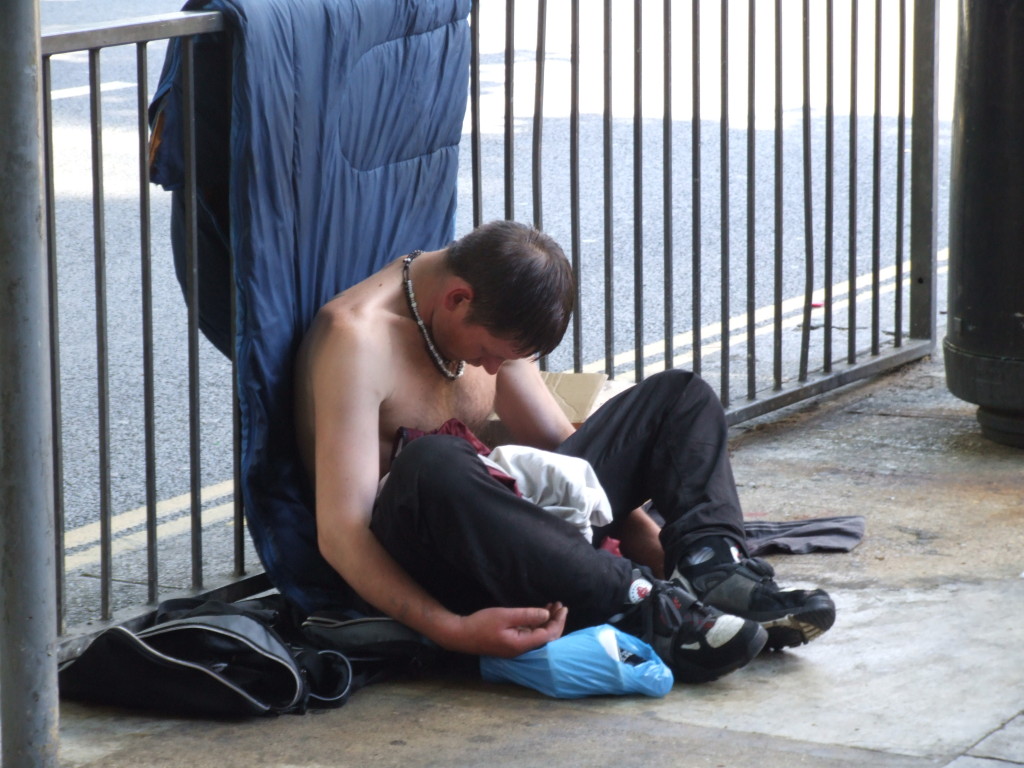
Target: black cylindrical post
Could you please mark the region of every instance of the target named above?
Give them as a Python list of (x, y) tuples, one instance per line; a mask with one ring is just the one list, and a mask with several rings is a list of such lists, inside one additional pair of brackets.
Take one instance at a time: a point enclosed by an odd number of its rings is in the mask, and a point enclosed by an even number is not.
[(997, 442), (1024, 447), (1024, 215), (1024, 144), (1021, 140), (1021, 127), (1024, 123), (1024, 12), (1024, 0), (962, 0), (960, 18), (953, 133), (950, 229), (948, 324), (944, 345), (947, 386), (955, 396), (979, 405), (978, 418), (984, 435)]

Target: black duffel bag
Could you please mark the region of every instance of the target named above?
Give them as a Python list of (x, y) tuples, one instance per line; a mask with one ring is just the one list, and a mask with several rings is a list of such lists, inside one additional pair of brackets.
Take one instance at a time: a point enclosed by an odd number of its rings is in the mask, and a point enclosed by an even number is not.
[(222, 718), (304, 712), (310, 708), (341, 707), (355, 689), (367, 681), (364, 675), (354, 675), (352, 665), (344, 653), (283, 637), (274, 627), (282, 621), (280, 612), (259, 601), (232, 603), (185, 598), (161, 603), (148, 627), (135, 631), (115, 625), (99, 634), (80, 656), (61, 665), (59, 672), (60, 695), (66, 699), (181, 715)]

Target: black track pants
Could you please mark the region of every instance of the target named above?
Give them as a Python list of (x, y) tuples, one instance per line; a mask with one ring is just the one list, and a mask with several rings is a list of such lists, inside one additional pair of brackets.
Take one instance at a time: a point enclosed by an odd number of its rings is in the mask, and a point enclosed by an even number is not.
[[(375, 508), (371, 528), (387, 550), (415, 580), (450, 610), (463, 614), (488, 606), (541, 606), (557, 600), (569, 606), (569, 630), (600, 623), (622, 610), (634, 564), (591, 546), (575, 528), (516, 495), (490, 477), (470, 445), (459, 437), (432, 435), (413, 440), (398, 456)], [(593, 466), (619, 519), (650, 498), (666, 521), (661, 537), (666, 553), (666, 570), (669, 574), (683, 551), (704, 535), (726, 535), (742, 547), (744, 526), (727, 453), (727, 431), (721, 405), (705, 381), (686, 371), (669, 371), (655, 375), (610, 400), (556, 450), (560, 453), (585, 458)], [(595, 531), (595, 543), (603, 533)]]

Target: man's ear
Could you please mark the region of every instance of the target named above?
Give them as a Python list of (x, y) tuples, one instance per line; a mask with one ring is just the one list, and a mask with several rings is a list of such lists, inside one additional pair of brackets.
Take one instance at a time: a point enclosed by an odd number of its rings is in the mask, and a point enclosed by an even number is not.
[(473, 299), (473, 291), (471, 286), (463, 280), (458, 280), (444, 293), (443, 303), (446, 310), (450, 311), (454, 311), (464, 304), (468, 305)]

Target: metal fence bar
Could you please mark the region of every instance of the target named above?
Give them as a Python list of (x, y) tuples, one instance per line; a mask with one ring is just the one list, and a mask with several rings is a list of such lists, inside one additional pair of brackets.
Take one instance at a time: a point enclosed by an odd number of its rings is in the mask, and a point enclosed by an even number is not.
[[(546, 0), (539, 0), (538, 4), (536, 50), (535, 57), (535, 78), (533, 124), (531, 158), (531, 181), (533, 204), (533, 225), (539, 230), (543, 230), (543, 194), (542, 154), (544, 131), (544, 96), (546, 49), (547, 6)], [(548, 355), (542, 355), (539, 360), (541, 370), (548, 370)], [(578, 325), (578, 312), (573, 316), (574, 328), (574, 339), (578, 339), (579, 334)]]
[(480, 76), (480, 0), (472, 0), (470, 15), (471, 49), (470, 68), (470, 95), (471, 125), (470, 145), (471, 151), (471, 162), (473, 225), (477, 228), (482, 222), (482, 189), (481, 107)]
[(196, 157), (194, 109), (195, 103), (194, 74), (194, 47), (192, 38), (183, 38), (182, 43), (182, 95), (184, 107), (182, 115), (184, 170), (186, 257), (186, 286), (188, 314), (187, 325), (188, 351), (190, 486), (191, 547), (192, 588), (201, 589), (203, 582), (201, 444), (199, 341), (198, 247)]
[(644, 284), (643, 175), (643, 79), (642, 58), (643, 48), (642, 25), (642, 0), (634, 0), (633, 29), (634, 38), (633, 77), (634, 100), (633, 129), (633, 215), (634, 313), (634, 359), (635, 380), (640, 383), (644, 376)]
[[(242, 492), (243, 482), (242, 439), (242, 420), (238, 381), (238, 350), (236, 344), (231, 344), (231, 379), (234, 384), (231, 389), (232, 395), (232, 431), (233, 459), (232, 464), (234, 489), (233, 500), (233, 549), (234, 565), (233, 574), (239, 583), (253, 581), (252, 577), (246, 578), (245, 553), (246, 537), (244, 497)], [(238, 337), (238, 292), (233, 289), (230, 293), (230, 331), (232, 340)], [(237, 267), (234, 249), (228, 249), (230, 285), (237, 285)], [(266, 577), (261, 573), (254, 578), (258, 579)]]
[(583, 328), (582, 285), (581, 275), (582, 263), (580, 223), (580, 86), (580, 13), (579, 0), (572, 0), (571, 7), (570, 96), (570, 123), (569, 127), (570, 159), (569, 179), (570, 183), (570, 235), (572, 267), (576, 289), (576, 311), (573, 315), (573, 370), (578, 373), (582, 370)]
[(64, 539), (63, 442), (60, 367), (59, 319), (58, 306), (58, 271), (56, 237), (54, 166), (52, 131), (53, 122), (51, 93), (52, 77), (50, 57), (42, 58), (42, 77), (44, 172), (45, 225), (48, 284), (49, 345), (51, 392), (51, 409), (53, 445), (53, 482), (54, 504), (56, 612), (57, 632), (63, 632), (66, 587), (64, 569)]
[(691, 282), (692, 300), (691, 316), (692, 336), (692, 369), (695, 374), (700, 375), (702, 371), (702, 267), (702, 182), (701, 121), (700, 0), (692, 0), (691, 15), (692, 40), (691, 45), (691, 79), (692, 101), (691, 134), (691, 208), (692, 226)]
[(809, 0), (803, 0), (802, 26), (803, 34), (802, 46), (803, 52), (802, 64), (803, 84), (803, 138), (804, 224), (804, 292), (800, 358), (798, 379), (801, 383), (807, 381), (809, 360), (812, 304), (814, 285), (814, 247), (811, 118), (810, 68), (811, 60), (810, 42), (811, 38)]
[(614, 254), (613, 181), (613, 167), (612, 54), (613, 50), (612, 23), (612, 0), (604, 0), (603, 19), (603, 57), (603, 89), (602, 144), (604, 224), (604, 343), (605, 367), (609, 377), (614, 378), (615, 369), (614, 360)]
[(142, 303), (143, 387), (144, 429), (146, 475), (145, 488), (146, 508), (147, 594), (149, 602), (156, 602), (158, 595), (158, 577), (156, 459), (153, 330), (153, 285), (152, 277), (150, 180), (148, 156), (148, 59), (146, 42), (138, 42), (136, 47), (138, 156), (139, 160), (140, 268)]
[(906, 118), (905, 112), (906, 94), (907, 19), (906, 8), (906, 0), (900, 0), (899, 13), (898, 107), (896, 184), (897, 188), (895, 222), (896, 243), (895, 248), (896, 285), (895, 296), (895, 329), (894, 346), (899, 347), (903, 344), (904, 264), (904, 221)]
[(882, 65), (882, 0), (876, 0), (875, 11), (875, 60), (872, 175), (872, 263), (871, 304), (871, 355), (878, 355), (880, 350), (880, 307), (881, 235), (881, 115)]
[(937, 294), (936, 265), (937, 233), (936, 220), (938, 208), (937, 159), (938, 130), (937, 103), (937, 69), (938, 31), (937, 0), (915, 0), (913, 35), (913, 100), (911, 138), (911, 207), (910, 216), (911, 244), (910, 338), (927, 339), (933, 346), (936, 338), (936, 309)]
[(746, 294), (746, 336), (747, 400), (756, 399), (757, 388), (756, 373), (756, 323), (755, 319), (756, 301), (756, 283), (754, 278), (756, 270), (756, 200), (755, 153), (756, 147), (755, 114), (756, 92), (756, 0), (749, 0), (748, 9), (748, 51), (747, 134), (746, 164), (747, 176), (746, 219), (747, 255), (746, 268), (747, 277)]
[(857, 303), (855, 299), (855, 290), (857, 274), (857, 248), (858, 228), (857, 224), (858, 182), (857, 160), (858, 114), (858, 48), (859, 0), (851, 0), (851, 54), (849, 138), (848, 225), (848, 280), (850, 299), (848, 303), (847, 322), (847, 364), (854, 365), (857, 359), (856, 337)]
[[(115, 27), (90, 27), (68, 30), (40, 39), (40, 51), (45, 90), (43, 101), (45, 176), (45, 218), (50, 319), (51, 397), (54, 464), (53, 487), (56, 561), (53, 569), (58, 598), (54, 609), (59, 633), (65, 634), (65, 597), (64, 528), (62, 410), (60, 400), (60, 352), (56, 204), (54, 188), (53, 123), (51, 98), (50, 57), (58, 52), (87, 51), (89, 60), (89, 120), (92, 163), (92, 200), (96, 327), (99, 473), (99, 511), (100, 603), (99, 618), (110, 621), (116, 616), (112, 603), (113, 562), (112, 551), (111, 444), (110, 431), (109, 358), (106, 273), (107, 262), (103, 154), (103, 128), (100, 71), (101, 49), (108, 45), (136, 44), (136, 85), (139, 179), (139, 217), (143, 343), (144, 431), (146, 435), (146, 543), (148, 599), (154, 601), (158, 589), (156, 543), (155, 431), (153, 421), (153, 330), (152, 313), (151, 228), (148, 167), (147, 83), (148, 79), (147, 42), (152, 37), (199, 34), (224, 28), (219, 12), (168, 14), (123, 22)], [(236, 494), (236, 504), (241, 505), (240, 494)]]
[(0, 675), (0, 763), (9, 768), (51, 768), (58, 765), (58, 733), (59, 715), (55, 657), (56, 625), (54, 558), (53, 447), (49, 351), (43, 346), (49, 335), (47, 308), (47, 260), (45, 256), (43, 156), (41, 140), (39, 10), (36, 0), (15, 0), (5, 4), (0, 38), (0, 158), (5, 175), (0, 190), (0, 270), (0, 388), (0, 478)]
[[(232, 464), (234, 493), (233, 498), (233, 551), (234, 565), (233, 574), (236, 579), (250, 582), (253, 578), (243, 579), (247, 573), (245, 562), (246, 542), (245, 510), (243, 493), (242, 430), (242, 419), (238, 381), (239, 377), (238, 349), (236, 344), (232, 344), (230, 349), (231, 379), (234, 384), (231, 388), (232, 420), (232, 441), (233, 449)], [(230, 331), (232, 340), (238, 337), (238, 292), (233, 289), (230, 293)], [(234, 249), (229, 249), (228, 255), (230, 284), (237, 285), (237, 266)], [(257, 579), (264, 575), (258, 574)]]
[(505, 103), (504, 124), (504, 172), (505, 218), (512, 221), (515, 217), (514, 184), (515, 177), (514, 150), (515, 143), (514, 106), (514, 81), (515, 47), (514, 25), (515, 15), (515, 0), (506, 0), (505, 39), (505, 48), (504, 69), (505, 73), (504, 94)]
[(532, 173), (533, 225), (539, 230), (543, 230), (542, 173), (542, 157), (544, 110), (544, 95), (546, 48), (547, 0), (539, 0), (538, 7), (535, 70), (534, 111), (532, 141)]
[(721, 242), (720, 269), (721, 378), (720, 383), (720, 399), (724, 407), (728, 407), (730, 403), (730, 300), (731, 279), (729, 163), (729, 69), (728, 65), (729, 51), (729, 0), (722, 0), (720, 11), (721, 40), (720, 45), (720, 72), (721, 76), (720, 105), (720, 210), (720, 238)]
[[(234, 576), (239, 579), (246, 574), (245, 559), (245, 549), (246, 535), (244, 511), (244, 499), (241, 491), (243, 479), (242, 464), (242, 430), (239, 388), (236, 384), (232, 389), (232, 411), (233, 479), (235, 492), (233, 496), (233, 522)], [(231, 338), (237, 338), (238, 329), (237, 318), (237, 291), (230, 291), (231, 320), (230, 324)], [(233, 344), (231, 348), (231, 374), (233, 383), (238, 381), (238, 366), (237, 347)], [(236, 263), (234, 251), (229, 249), (229, 272), (232, 285), (236, 285)]]
[(833, 363), (834, 241), (834, 175), (835, 171), (834, 154), (835, 131), (834, 126), (834, 68), (835, 51), (834, 28), (834, 0), (828, 0), (826, 9), (826, 103), (825, 152), (824, 289), (823, 307), (824, 311), (823, 371), (827, 373), (831, 372)]
[(101, 618), (108, 619), (111, 614), (112, 562), (111, 539), (111, 526), (112, 510), (111, 497), (109, 391), (109, 356), (107, 330), (105, 220), (104, 209), (101, 86), (100, 73), (100, 49), (89, 50), (89, 85), (92, 176), (93, 226), (96, 319), (99, 488), (101, 603)]
[(674, 364), (674, 291), (673, 188), (672, 93), (672, 0), (663, 0), (663, 150), (662, 155), (663, 241), (663, 287), (664, 319), (663, 328), (665, 368), (672, 368)]
[(857, 381), (863, 380), (922, 358), (930, 353), (930, 341), (916, 341), (901, 348), (883, 353), (862, 364), (843, 368), (830, 375), (811, 379), (801, 387), (791, 387), (774, 392), (756, 400), (730, 409), (726, 413), (726, 420), (729, 425), (735, 425), (829, 392)]
[(782, 7), (781, 0), (775, 0), (775, 130), (774, 223), (774, 283), (773, 338), (773, 385), (775, 390), (781, 389), (783, 385), (782, 336), (783, 268), (783, 150), (782, 15)]
[(109, 24), (71, 29), (45, 35), (41, 41), (41, 55), (46, 56), (59, 53), (70, 53), (113, 46), (133, 44), (140, 42), (204, 34), (223, 30), (223, 21), (219, 12), (175, 12), (126, 20)]

